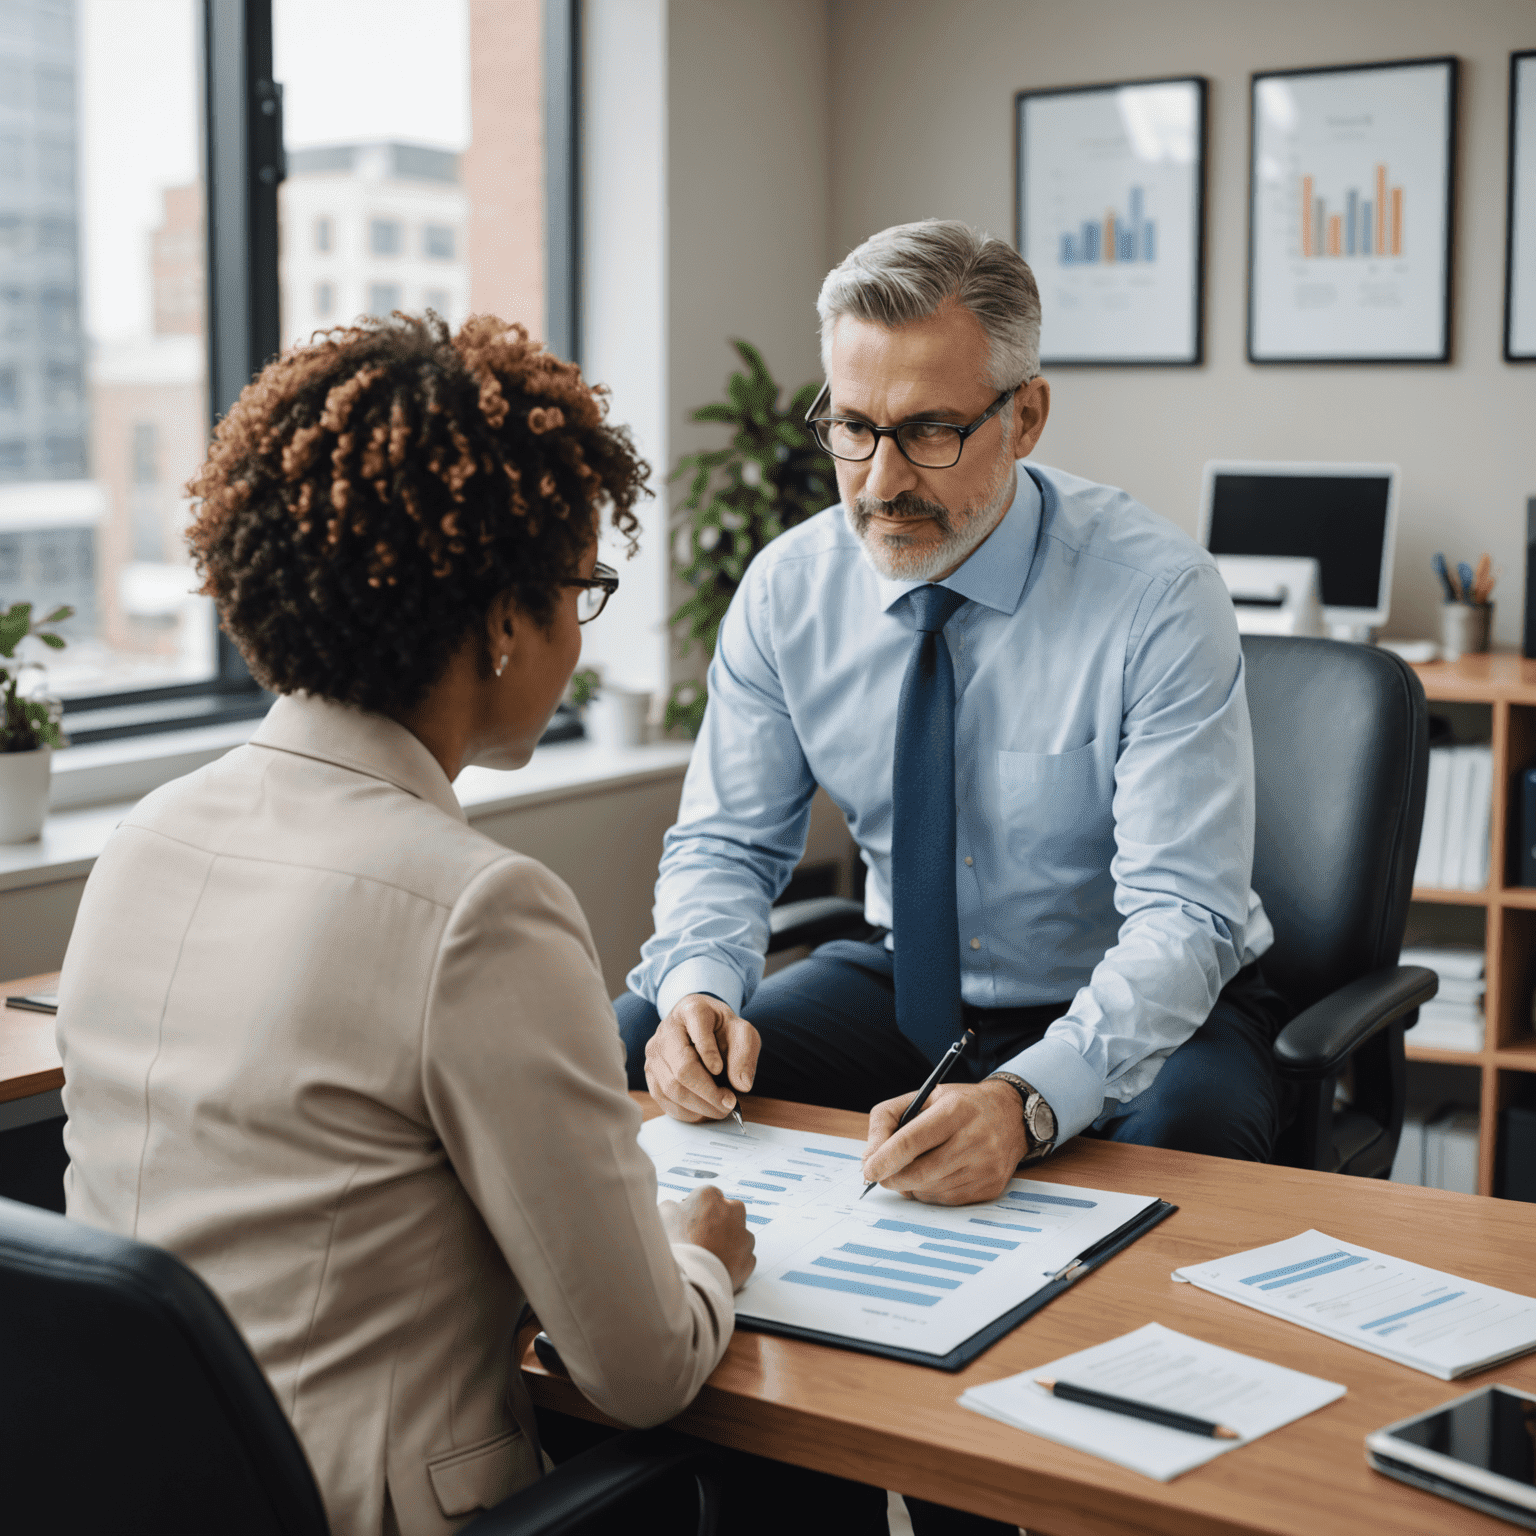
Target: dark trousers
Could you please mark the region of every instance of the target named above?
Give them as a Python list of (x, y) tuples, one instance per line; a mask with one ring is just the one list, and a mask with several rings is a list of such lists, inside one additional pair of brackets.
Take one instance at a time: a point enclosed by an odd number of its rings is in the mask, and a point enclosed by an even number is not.
[[(753, 1095), (866, 1112), (878, 1102), (915, 1090), (932, 1066), (895, 1025), (893, 956), (878, 943), (839, 940), (822, 946), (807, 958), (765, 979), (742, 1012), (763, 1037)], [(1243, 969), (1224, 989), (1206, 1023), (1167, 1058), (1152, 1085), (1133, 1100), (1110, 1105), (1085, 1135), (1255, 1161), (1268, 1161), (1282, 1125), (1282, 1088), (1273, 1065), (1271, 1044), (1291, 1012), (1254, 963)], [(967, 1061), (973, 1081), (983, 1077), (1036, 1041), (1070, 1004), (1066, 1003), (988, 1010), (965, 1008), (965, 1022), (979, 1034), (979, 1059)], [(614, 1000), (632, 1088), (644, 1090), (644, 1047), (660, 1021), (653, 1006), (633, 993)]]

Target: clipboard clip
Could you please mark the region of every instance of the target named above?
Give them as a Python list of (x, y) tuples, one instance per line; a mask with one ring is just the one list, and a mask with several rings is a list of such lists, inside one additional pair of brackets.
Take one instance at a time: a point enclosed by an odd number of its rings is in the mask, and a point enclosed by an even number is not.
[(1056, 1283), (1065, 1281), (1069, 1283), (1086, 1270), (1085, 1256), (1079, 1256), (1070, 1261), (1067, 1265), (1050, 1277), (1050, 1283)]

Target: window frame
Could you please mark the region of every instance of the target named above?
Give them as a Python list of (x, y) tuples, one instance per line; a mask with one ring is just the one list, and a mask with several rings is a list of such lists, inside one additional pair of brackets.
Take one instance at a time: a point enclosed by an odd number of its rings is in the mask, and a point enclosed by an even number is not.
[[(281, 345), (278, 251), (278, 188), (285, 175), (281, 82), (274, 82), (272, 0), (201, 0), (204, 105), (203, 181), (205, 196), (209, 432), (234, 403), (245, 385)], [(579, 114), (580, 0), (544, 0), (545, 64), (546, 334), (552, 351), (579, 362)], [(260, 718), (275, 699), (254, 680), (234, 644), (218, 630), (215, 676), (198, 682), (75, 696), (65, 701), (64, 727), (73, 743), (83, 744)]]

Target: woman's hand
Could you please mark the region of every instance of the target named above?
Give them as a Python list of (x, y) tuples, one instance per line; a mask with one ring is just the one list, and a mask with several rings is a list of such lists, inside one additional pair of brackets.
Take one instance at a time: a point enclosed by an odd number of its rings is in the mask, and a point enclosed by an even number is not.
[(747, 1228), (744, 1203), (737, 1201), (728, 1201), (712, 1183), (697, 1188), (681, 1202), (660, 1202), (658, 1208), (669, 1242), (694, 1244), (711, 1252), (726, 1266), (734, 1290), (739, 1290), (749, 1277), (755, 1265), (755, 1238)]

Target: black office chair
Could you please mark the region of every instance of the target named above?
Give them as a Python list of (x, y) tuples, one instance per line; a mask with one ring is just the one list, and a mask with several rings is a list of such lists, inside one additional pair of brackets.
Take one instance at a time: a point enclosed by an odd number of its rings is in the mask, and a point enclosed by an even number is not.
[[(328, 1536), (328, 1522), (304, 1452), (238, 1330), (210, 1290), (172, 1254), (15, 1202), (0, 1199), (0, 1453), (5, 1529), (63, 1536), (209, 1536)], [(695, 1529), (703, 1536), (715, 1529), (719, 1490), (708, 1454), (673, 1433), (658, 1430), (624, 1434), (576, 1457), (465, 1526), (463, 1536), (551, 1536), (632, 1526), (638, 1529)], [(684, 1526), (647, 1524), (662, 1497), (687, 1510)]]
[[(1274, 1043), (1276, 1066), (1293, 1088), (1296, 1110), (1276, 1150), (1277, 1163), (1370, 1177), (1387, 1177), (1402, 1129), (1406, 1076), (1403, 1034), (1438, 988), (1434, 971), (1398, 965), (1424, 811), (1428, 756), (1427, 705), (1418, 676), (1394, 654), (1366, 646), (1322, 640), (1248, 636), (1243, 641), (1256, 767), (1257, 827), (1253, 881), (1270, 917), (1277, 941), (1261, 962), (1267, 980), (1299, 1010)], [(769, 953), (868, 933), (859, 904), (826, 896), (774, 908)], [(1335, 1109), (1336, 1084), (1348, 1068), (1351, 1102)]]

